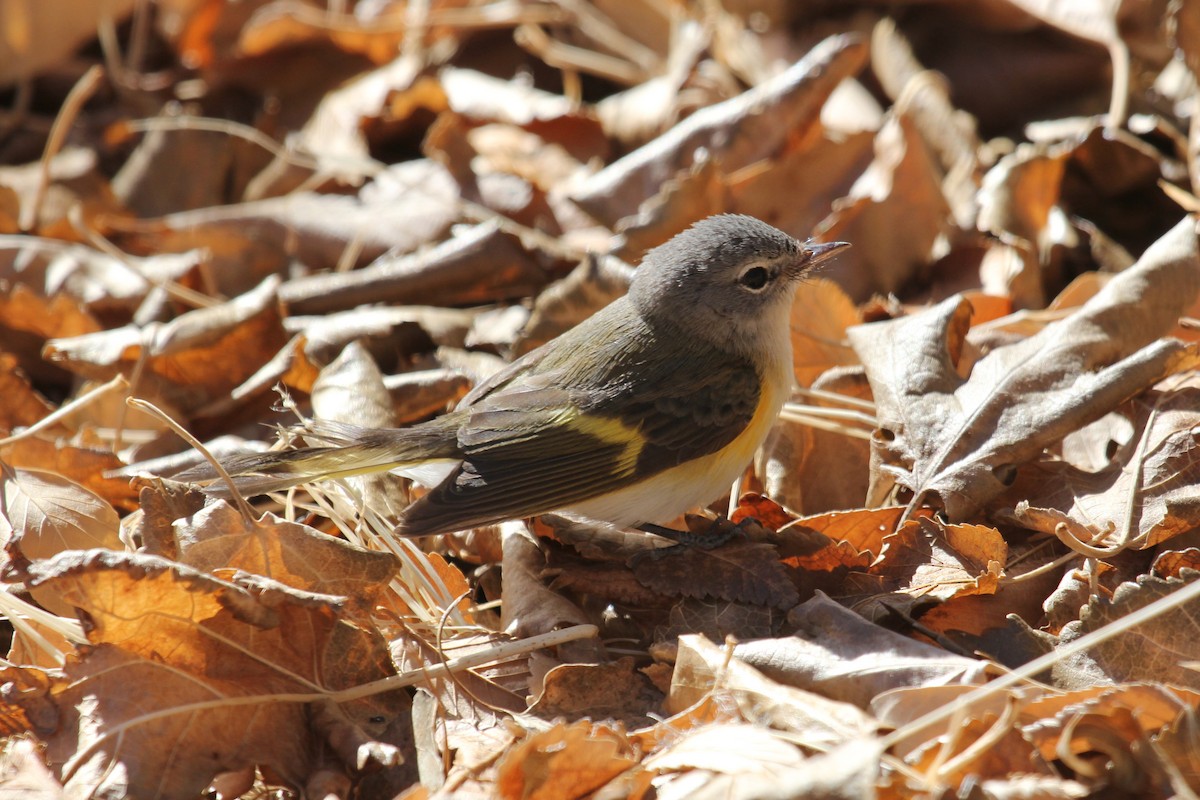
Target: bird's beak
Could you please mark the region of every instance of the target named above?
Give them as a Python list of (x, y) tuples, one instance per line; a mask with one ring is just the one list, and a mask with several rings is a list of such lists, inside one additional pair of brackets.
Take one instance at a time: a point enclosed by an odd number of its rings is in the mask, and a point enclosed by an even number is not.
[(803, 249), (807, 257), (804, 263), (805, 269), (810, 269), (826, 261), (836, 253), (851, 246), (849, 242), (836, 242), (818, 243), (808, 242), (803, 245)]

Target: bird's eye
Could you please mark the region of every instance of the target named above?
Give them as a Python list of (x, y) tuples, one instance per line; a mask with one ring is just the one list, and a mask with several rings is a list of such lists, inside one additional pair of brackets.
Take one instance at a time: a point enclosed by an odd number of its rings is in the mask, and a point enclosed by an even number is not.
[(765, 267), (756, 265), (748, 268), (742, 272), (738, 278), (738, 282), (741, 286), (754, 292), (761, 291), (767, 284), (770, 277), (770, 273)]

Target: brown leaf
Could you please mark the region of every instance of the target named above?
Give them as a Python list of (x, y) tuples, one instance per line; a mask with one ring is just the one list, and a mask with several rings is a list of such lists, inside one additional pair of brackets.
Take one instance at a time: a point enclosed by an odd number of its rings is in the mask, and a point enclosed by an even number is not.
[(364, 303), (388, 302), (393, 303), (433, 302), (449, 306), (496, 301), (499, 295), (508, 298), (522, 297), (542, 287), (547, 281), (547, 276), (529, 253), (493, 222), (478, 225), (423, 253), (392, 258), (382, 258), (368, 267), (349, 273), (338, 273), (300, 278), (283, 285), (280, 296), (296, 313), (317, 313), (349, 308)]
[(833, 211), (816, 229), (815, 236), (820, 241), (849, 241), (855, 245), (823, 270), (824, 277), (837, 282), (853, 301), (862, 302), (875, 293), (890, 293), (926, 274), (936, 255), (935, 246), (952, 226), (951, 211), (943, 194), (939, 172), (911, 119), (902, 114), (893, 114), (875, 137), (875, 160), (855, 183), (847, 197), (835, 203)]
[(17, 428), (30, 426), (52, 412), (54, 408), (44, 397), (33, 388), (24, 374), (19, 371), (16, 357), (9, 353), (0, 351), (0, 395), (6, 399), (0, 407), (0, 434), (12, 431)]
[(426, 159), (403, 163), (375, 175), (373, 182), (363, 187), (358, 197), (297, 191), (281, 197), (172, 213), (121, 237), (122, 245), (136, 252), (184, 251), (203, 247), (209, 251), (213, 289), (229, 296), (248, 292), (268, 276), (283, 273), (289, 258), (301, 258), (310, 269), (335, 269), (347, 256), (347, 249), (357, 257), (350, 264), (364, 265), (390, 252), (407, 253), (442, 237), (459, 213), (459, 189), (446, 169)]
[(670, 599), (639, 582), (631, 569), (620, 563), (584, 559), (567, 555), (558, 548), (548, 551), (552, 557), (551, 568), (555, 577), (549, 587), (556, 592), (564, 592), (575, 598), (582, 596), (614, 603), (622, 606), (642, 609), (662, 607), (669, 604)]
[(613, 251), (616, 256), (630, 262), (637, 262), (652, 248), (662, 244), (700, 219), (728, 210), (731, 206), (726, 178), (717, 159), (706, 158), (693, 163), (690, 168), (680, 171), (664, 182), (654, 194), (641, 203), (636, 214), (625, 217), (617, 226), (621, 236), (620, 244)]
[(0, 85), (8, 86), (57, 65), (87, 41), (94, 39), (98, 25), (103, 19), (121, 20), (135, 7), (135, 0), (119, 0), (110, 7), (102, 9), (87, 2), (73, 2), (63, 5), (40, 5), (5, 8), (0, 19), (11, 34), (0, 38)]
[(904, 523), (893, 535), (885, 537), (883, 553), (872, 566), (872, 572), (884, 576), (890, 585), (911, 596), (915, 602), (930, 597), (944, 601), (956, 596), (995, 593), (1003, 566), (1008, 560), (1008, 547), (997, 529), (979, 525), (943, 525), (933, 517)]
[(188, 312), (150, 333), (134, 325), (76, 337), (51, 340), (46, 346), (46, 357), (80, 375), (104, 381), (119, 373), (130, 375), (139, 367), (140, 382), (135, 390), (151, 396), (161, 396), (184, 410), (196, 410), (232, 391), (286, 344), (277, 294), (278, 280), (267, 280), (254, 290), (224, 304)]
[[(145, 135), (113, 179), (113, 192), (137, 216), (145, 218), (221, 205), (241, 198), (249, 182), (270, 161), (270, 155), (250, 142), (230, 136), (226, 131), (202, 130), (152, 130)], [(175, 170), (174, 166), (182, 163), (205, 164), (205, 169)], [(167, 169), (177, 174), (169, 182), (160, 179)]]
[(757, 217), (801, 238), (807, 237), (826, 218), (833, 203), (850, 192), (856, 180), (872, 161), (874, 136), (868, 131), (846, 133), (822, 131), (820, 136), (805, 136), (785, 153), (747, 168), (727, 177), (727, 190), (731, 203), (729, 210)]
[(128, 479), (116, 473), (124, 464), (110, 449), (84, 444), (76, 445), (41, 437), (24, 437), (0, 448), (0, 458), (10, 466), (51, 472), (82, 486), (122, 511), (130, 511), (137, 508), (136, 491), (130, 487)]
[(636, 670), (633, 657), (625, 657), (609, 664), (564, 664), (554, 667), (544, 676), (542, 690), (529, 709), (529, 713), (548, 720), (562, 717), (571, 722), (582, 717), (622, 720), (630, 728), (652, 724), (652, 715), (661, 712), (663, 698), (646, 677)]
[(5, 541), (5, 549), (11, 559), (17, 553), (30, 560), (49, 558), (64, 550), (99, 548), (121, 549), (118, 533), (118, 517), (111, 505), (85, 488), (55, 473), (40, 470), (14, 469), (0, 463), (0, 525), (7, 528), (2, 534)]
[(744, 519), (751, 518), (766, 528), (776, 531), (794, 521), (794, 517), (790, 514), (780, 505), (769, 498), (755, 492), (746, 492), (739, 497), (737, 508), (730, 516), (730, 522), (739, 523)]
[(811, 387), (821, 374), (836, 366), (858, 364), (858, 359), (846, 339), (847, 328), (862, 323), (862, 317), (845, 292), (833, 281), (818, 276), (804, 281), (797, 291), (791, 314), (791, 334), (793, 349), (793, 364), (797, 383), (803, 387)]
[(876, 402), (880, 426), (873, 440), (874, 455), (872, 500), (882, 499), (892, 480), (913, 491), (919, 500), (936, 494), (952, 520), (964, 519), (979, 506), (1003, 492), (1016, 469), (1075, 428), (1097, 418), (1166, 375), (1193, 365), (1197, 358), (1181, 343), (1160, 339), (1200, 290), (1195, 223), (1188, 217), (1145, 253), (1136, 266), (1112, 280), (1099, 294), (1073, 314), (1018, 344), (994, 349), (975, 364), (967, 381), (954, 372), (956, 345), (964, 334), (969, 309), (960, 298), (952, 298), (922, 315), (850, 329), (850, 339), (866, 365)]
[[(250, 591), (160, 558), (95, 550), (70, 552), (31, 567), (31, 585), (51, 587), (79, 608), (92, 647), (69, 663), (63, 681), (54, 685), (51, 696), (61, 720), (55, 731), (43, 733), (51, 765), (64, 772), (69, 791), (114, 792), (149, 797), (193, 797), (218, 773), (260, 764), (298, 787), (313, 768), (310, 748), (318, 746), (303, 701), (270, 702), (277, 694), (319, 697), (321, 692), (351, 687), (393, 673), (386, 646), (378, 634), (338, 621), (337, 598), (301, 593), (270, 583)], [(377, 718), (388, 720), (399, 708), (394, 695), (382, 694), (343, 706), (360, 727)], [(388, 748), (377, 749), (347, 771), (392, 759)]]
[[(1029, 742), (1015, 719), (1010, 719), (1007, 726), (993, 712), (974, 715), (949, 735), (944, 747), (929, 747), (919, 756), (908, 759), (911, 766), (922, 771), (937, 768), (933, 765), (941, 756), (949, 754), (953, 760), (953, 770), (939, 770), (952, 785), (959, 785), (971, 775), (1008, 776), (1014, 775), (1056, 777), (1057, 773), (1050, 764), (1043, 760)], [(973, 747), (985, 733), (988, 737), (989, 747)]]
[[(579, 608), (562, 596), (549, 590), (542, 581), (541, 574), (545, 567), (545, 559), (522, 524), (513, 522), (501, 526), (503, 553), (502, 571), (503, 585), (502, 628), (507, 632), (520, 636), (536, 635), (569, 625), (586, 624), (590, 621)], [(593, 642), (574, 643), (584, 651), (591, 651), (597, 644)], [(596, 660), (595, 656), (581, 660)]]
[(727, 174), (774, 154), (793, 131), (818, 124), (820, 107), (840, 81), (860, 70), (866, 55), (863, 44), (840, 35), (826, 40), (788, 70), (739, 96), (697, 112), (656, 139), (603, 169), (572, 194), (572, 199), (598, 219), (610, 225), (628, 215), (676, 173), (691, 166), (697, 152), (702, 151), (719, 160)]
[(1178, 717), (1157, 736), (1155, 747), (1180, 775), (1186, 784), (1193, 792), (1200, 788), (1200, 725), (1194, 708), (1185, 708), (1180, 711)]
[(796, 527), (816, 531), (833, 540), (846, 542), (861, 552), (882, 553), (884, 538), (895, 532), (903, 516), (904, 509), (900, 507), (864, 509), (831, 512), (802, 518), (793, 523)]
[(735, 541), (712, 549), (690, 546), (660, 550), (635, 559), (632, 566), (639, 581), (663, 594), (695, 598), (712, 598), (764, 605), (782, 609), (791, 608), (798, 600), (799, 596), (784, 567), (779, 561), (777, 549), (769, 544)]
[(795, 607), (788, 617), (796, 631), (790, 636), (738, 644), (735, 655), (775, 681), (819, 694), (826, 698), (866, 708), (876, 696), (888, 690), (904, 686), (957, 683), (972, 685), (985, 681), (987, 666), (982, 662), (950, 654), (939, 648), (917, 642), (873, 624), (819, 594), (815, 598)]
[[(863, 503), (868, 487), (870, 447), (866, 440), (848, 437), (842, 433), (815, 428), (800, 419), (782, 418), (776, 425), (756, 460), (756, 472), (760, 475), (765, 492), (797, 513), (816, 514), (832, 509), (855, 508)], [(819, 407), (841, 408), (836, 401), (818, 400), (810, 404)]]
[(686, 635), (681, 637), (667, 706), (676, 714), (702, 701), (734, 704), (744, 719), (798, 736), (807, 747), (823, 751), (851, 739), (870, 734), (878, 723), (852, 705), (775, 681), (738, 657), (730, 658), (726, 650), (697, 635)]
[(780, 631), (785, 615), (781, 610), (768, 606), (722, 600), (696, 599), (688, 598), (675, 603), (670, 610), (665, 623), (657, 627), (654, 632), (657, 641), (670, 643), (682, 636), (693, 634), (702, 635), (714, 641), (725, 641), (728, 636), (740, 641), (774, 636)]
[[(1184, 608), (1169, 610), (1129, 631), (1099, 643), (1085, 652), (1064, 658), (1053, 670), (1057, 685), (1067, 689), (1084, 687), (1097, 683), (1118, 683), (1136, 681), (1156, 681), (1195, 689), (1200, 688), (1200, 676), (1185, 663), (1200, 661), (1200, 645), (1189, 610)], [(1185, 579), (1162, 579), (1148, 575), (1120, 585), (1110, 600), (1093, 594), (1081, 613), (1079, 621), (1065, 625), (1058, 642), (1060, 646), (1068, 644), (1109, 623), (1114, 622), (1189, 583), (1197, 577), (1196, 573), (1185, 573)]]
[(303, 336), (295, 336), (242, 383), (229, 391), (228, 395), (216, 398), (202, 407), (194, 410), (193, 414), (197, 427), (203, 428), (205, 419), (225, 419), (279, 385), (310, 394), (320, 371), (308, 356), (307, 342)]
[(1018, 239), (1045, 251), (1054, 241), (1047, 229), (1051, 214), (1059, 205), (1069, 149), (1065, 146), (1025, 144), (1001, 159), (985, 176), (980, 194), (979, 226), (981, 230)]
[[(15, 284), (0, 297), (0, 327), (4, 332), (7, 349), (21, 356), (24, 363), (37, 356), (45, 339), (81, 335), (101, 330), (101, 325), (85, 304), (104, 310), (107, 305), (123, 298), (117, 286), (126, 291), (140, 282), (131, 275), (127, 266), (110, 263), (107, 272), (114, 272), (105, 285), (91, 287), (84, 292), (87, 297), (79, 297), (82, 282), (86, 281), (90, 273), (86, 265), (89, 257), (108, 258), (98, 253), (83, 254), (84, 248), (76, 246), (69, 248), (53, 247), (43, 263), (49, 274), (51, 264), (73, 276), (75, 283), (55, 286), (63, 278), (50, 274), (39, 276), (37, 266), (41, 260), (27, 250), (16, 250), (21, 270), (11, 276)], [(25, 352), (24, 342), (17, 337), (32, 339), (36, 342), (33, 352)], [(0, 277), (0, 287), (9, 282)], [(143, 294), (150, 287), (143, 282)], [(83, 263), (74, 261), (77, 256)]]
[(232, 581), (239, 571), (269, 577), (296, 589), (326, 595), (341, 595), (350, 598), (363, 610), (370, 610), (398, 570), (397, 558), (389, 553), (368, 550), (301, 524), (284, 520), (272, 514), (265, 514), (252, 525), (246, 525), (236, 510), (223, 501), (218, 501), (196, 513), (174, 521), (173, 531), (180, 563)]
[(500, 762), (496, 788), (498, 797), (508, 800), (540, 800), (584, 798), (637, 763), (628, 741), (622, 734), (608, 726), (581, 721), (567, 725), (563, 723), (543, 732), (531, 735), (509, 750)]
[[(1094, 473), (1059, 461), (1038, 465), (1029, 478), (1019, 485), (1026, 490), (1011, 512), (1002, 514), (1024, 527), (1062, 536), (1069, 544), (1072, 538), (1115, 552), (1126, 547), (1146, 549), (1193, 529), (1200, 523), (1200, 468), (1197, 464), (1196, 426), (1200, 423), (1200, 389), (1188, 388), (1151, 396), (1146, 404), (1139, 402), (1134, 438), (1126, 443), (1111, 464)], [(1068, 527), (1068, 531), (1059, 534), (1059, 525)]]
[(850, 588), (845, 583), (847, 577), (854, 574), (867, 575), (874, 556), (868, 551), (860, 551), (847, 541), (834, 539), (802, 525), (792, 525), (781, 530), (776, 543), (779, 549), (782, 562), (789, 567), (801, 572), (793, 578), (805, 589), (804, 599), (808, 599), (812, 591), (820, 590), (839, 596)]
[[(0, 537), (10, 569), (25, 570), (30, 560), (51, 558), (63, 551), (96, 548), (122, 549), (119, 533), (119, 521), (115, 510), (100, 497), (81, 486), (57, 474), (40, 470), (14, 469), (0, 461)], [(73, 606), (50, 589), (38, 587), (31, 590), (38, 603), (54, 613), (66, 616), (73, 614)]]
[(1200, 548), (1190, 547), (1180, 551), (1167, 550), (1161, 553), (1156, 557), (1151, 571), (1156, 576), (1162, 578), (1182, 578), (1181, 572), (1185, 569), (1189, 570), (1200, 571)]
[[(15, 359), (16, 363), (35, 385), (44, 391), (70, 390), (72, 378), (68, 372), (46, 362), (41, 356), (46, 339), (58, 336), (72, 336), (100, 330), (100, 325), (90, 313), (65, 293), (57, 293), (49, 300), (22, 282), (11, 283), (3, 277), (4, 268), (0, 262), (0, 291), (0, 306), (0, 336), (3, 340), (6, 360)], [(13, 279), (17, 281), (32, 280), (36, 287), (41, 279), (30, 266), (40, 260), (31, 256), (26, 247), (13, 252), (22, 269)], [(74, 274), (87, 273), (83, 268)], [(0, 261), (4, 257), (0, 249)], [(70, 261), (64, 252), (64, 260)]]
[[(113, 218), (126, 214), (113, 196), (107, 177), (98, 166), (98, 157), (94, 148), (83, 146), (70, 146), (56, 152), (47, 151), (43, 160), (16, 166), (0, 165), (0, 187), (10, 189), (18, 196), (21, 207), (19, 225), (25, 232), (70, 242), (79, 241), (80, 235), (72, 219), (76, 219), (88, 230), (104, 230)], [(36, 219), (31, 219), (35, 201), (39, 196), (39, 187), (44, 187)], [(25, 27), (21, 20), (18, 29)], [(48, 286), (47, 294), (54, 293)]]

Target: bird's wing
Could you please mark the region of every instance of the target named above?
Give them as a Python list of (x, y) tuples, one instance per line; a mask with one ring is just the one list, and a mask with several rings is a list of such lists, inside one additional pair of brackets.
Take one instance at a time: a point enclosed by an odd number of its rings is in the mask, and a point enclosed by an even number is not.
[[(577, 385), (569, 374), (556, 370), (524, 375), (463, 409), (457, 442), (465, 460), (446, 480), (406, 510), (399, 532), (415, 536), (442, 533), (562, 509), (625, 487), (681, 463), (719, 451), (739, 435), (754, 416), (760, 397), (759, 377), (751, 365), (731, 357), (692, 359), (652, 356), (639, 364), (635, 380), (604, 379), (594, 388)], [(616, 364), (613, 374), (626, 374), (625, 367)]]

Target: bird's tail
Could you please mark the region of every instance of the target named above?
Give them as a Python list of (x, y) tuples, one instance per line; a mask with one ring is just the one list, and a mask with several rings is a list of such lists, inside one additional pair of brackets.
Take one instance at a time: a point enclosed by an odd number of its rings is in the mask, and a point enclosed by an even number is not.
[[(244, 497), (284, 490), (304, 483), (342, 478), (425, 464), (434, 461), (460, 458), (454, 427), (439, 424), (440, 419), (410, 428), (363, 428), (345, 424), (322, 421), (303, 431), (305, 440), (324, 442), (320, 445), (292, 450), (250, 454), (222, 461), (222, 466), (233, 479), (237, 489)], [(233, 493), (212, 465), (203, 465), (172, 476), (172, 480), (200, 485), (207, 495), (228, 498)]]

